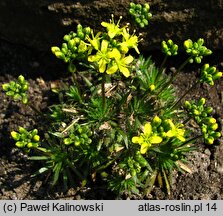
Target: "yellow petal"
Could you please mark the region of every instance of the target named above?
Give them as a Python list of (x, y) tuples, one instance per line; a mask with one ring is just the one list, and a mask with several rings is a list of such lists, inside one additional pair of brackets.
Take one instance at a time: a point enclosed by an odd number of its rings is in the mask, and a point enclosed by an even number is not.
[(135, 143), (139, 143), (139, 137), (135, 136), (133, 137), (132, 138), (132, 142)]
[(155, 135), (151, 137), (150, 138), (150, 142), (153, 144), (157, 144), (162, 142), (162, 138), (159, 136)]
[(114, 64), (106, 70), (107, 75), (108, 74), (112, 74), (116, 72), (117, 72), (118, 68), (117, 64)]
[(150, 146), (148, 143), (144, 143), (141, 145), (140, 152), (141, 154), (145, 154)]
[(175, 134), (173, 130), (169, 130), (168, 133), (167, 131), (165, 135), (168, 137), (172, 137), (176, 135)]
[(121, 71), (122, 73), (125, 77), (129, 77), (130, 75), (130, 73), (127, 67), (121, 66), (119, 66), (120, 73)]
[(121, 55), (120, 51), (116, 48), (115, 48), (110, 52), (108, 54), (108, 58), (115, 58), (117, 60), (121, 59)]
[(146, 123), (144, 127), (144, 132), (146, 135), (150, 135), (152, 132), (152, 128), (151, 123)]
[(135, 59), (130, 55), (126, 57), (123, 59), (124, 64), (128, 65), (129, 64)]
[(178, 135), (177, 137), (180, 141), (184, 142), (186, 139), (182, 136)]
[(88, 58), (89, 63), (90, 62), (94, 62), (99, 60), (98, 56), (94, 55), (90, 55)]
[(104, 73), (106, 69), (106, 61), (103, 59), (101, 59), (98, 64), (99, 64), (99, 71), (100, 73)]
[(108, 27), (110, 24), (111, 23), (103, 22), (100, 24), (104, 27)]
[(102, 40), (101, 46), (101, 50), (102, 52), (106, 52), (108, 47), (109, 42), (106, 40)]

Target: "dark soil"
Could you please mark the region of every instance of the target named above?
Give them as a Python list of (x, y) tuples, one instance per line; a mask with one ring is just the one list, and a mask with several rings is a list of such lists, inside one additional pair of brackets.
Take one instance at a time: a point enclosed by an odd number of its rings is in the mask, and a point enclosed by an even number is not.
[[(47, 183), (42, 177), (34, 178), (30, 177), (38, 168), (38, 163), (28, 161), (26, 157), (21, 151), (14, 147), (14, 143), (10, 136), (10, 131), (17, 130), (18, 126), (22, 126), (31, 129), (42, 123), (32, 110), (25, 106), (14, 102), (7, 98), (1, 88), (0, 95), (1, 99), (0, 108), (0, 199), (105, 199), (119, 199), (114, 194), (106, 189), (106, 186), (101, 183), (97, 183), (86, 188), (80, 187), (72, 188), (67, 191), (63, 191), (62, 187), (58, 186), (52, 190)], [(51, 84), (59, 82), (61, 80), (66, 80), (69, 75), (66, 71), (66, 67), (58, 61), (49, 53), (40, 53), (25, 47), (9, 43), (5, 41), (0, 41), (0, 85), (11, 80), (16, 78), (19, 74), (23, 74), (29, 82), (30, 87), (29, 90), (30, 99), (39, 109), (44, 110), (51, 104), (55, 102), (56, 98), (50, 89)], [(145, 199), (223, 199), (223, 193), (222, 187), (223, 183), (223, 160), (222, 156), (223, 150), (223, 141), (219, 140), (212, 146), (204, 145), (201, 140), (196, 145), (198, 150), (188, 155), (188, 165), (193, 172), (182, 174), (175, 172), (173, 178), (172, 194), (168, 196), (163, 188), (155, 187), (150, 196)], [(203, 96), (207, 98), (208, 103), (216, 109), (215, 114), (222, 131), (223, 107), (223, 81), (221, 80), (213, 87), (202, 85), (192, 91), (187, 97), (187, 99), (194, 99)], [(190, 87), (195, 80), (198, 69), (188, 67), (184, 72), (180, 74), (175, 82), (179, 95), (186, 89)], [(221, 60), (222, 53), (216, 53), (212, 58), (208, 59), (211, 63), (216, 65), (219, 70), (223, 70), (222, 58)], [(175, 61), (179, 63), (182, 56)], [(141, 197), (131, 197), (134, 199), (141, 199)], [(120, 199), (125, 199), (128, 197), (124, 196)], [(158, 61), (160, 57), (156, 57)]]

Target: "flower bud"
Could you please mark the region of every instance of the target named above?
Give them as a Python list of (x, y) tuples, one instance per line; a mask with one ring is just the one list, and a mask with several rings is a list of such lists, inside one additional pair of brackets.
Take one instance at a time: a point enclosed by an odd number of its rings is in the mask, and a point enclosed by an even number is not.
[(20, 75), (18, 78), (18, 80), (22, 85), (25, 81), (25, 80), (24, 76)]
[(206, 100), (205, 98), (201, 98), (198, 103), (198, 106), (203, 106), (205, 104)]
[(25, 147), (25, 143), (22, 141), (18, 141), (18, 143), (17, 141), (15, 145), (19, 148), (21, 148)]
[(71, 38), (70, 35), (66, 35), (63, 37), (64, 41), (68, 42)]
[(152, 121), (152, 126), (153, 124), (156, 128), (157, 127), (161, 124), (162, 120), (157, 116), (155, 116)]
[(189, 40), (184, 41), (184, 47), (187, 49), (192, 48), (193, 44), (191, 39), (187, 39)]
[(212, 76), (213, 80), (216, 80), (220, 78), (221, 76), (222, 78), (222, 72), (217, 72)]
[(19, 133), (23, 134), (27, 134), (28, 133), (26, 129), (20, 126), (19, 129)]
[(214, 131), (218, 128), (218, 124), (216, 123), (215, 123), (211, 125), (210, 124), (209, 128)]
[(40, 138), (40, 136), (38, 135), (34, 135), (33, 137), (33, 141), (38, 142), (39, 142)]
[(206, 119), (207, 123), (210, 124), (215, 124), (216, 123), (216, 119), (212, 117), (210, 117)]
[(219, 132), (215, 132), (211, 135), (216, 139), (216, 138), (220, 138), (221, 137), (221, 133)]
[(214, 138), (211, 136), (207, 138), (206, 137), (205, 141), (207, 144), (212, 145), (214, 142)]
[(53, 53), (55, 53), (60, 51), (60, 48), (55, 46), (53, 47), (51, 47), (52, 54)]
[(20, 138), (20, 134), (14, 131), (12, 131), (11, 134), (12, 138), (16, 141), (18, 141)]
[(189, 101), (185, 101), (184, 105), (186, 109), (191, 109), (191, 105)]

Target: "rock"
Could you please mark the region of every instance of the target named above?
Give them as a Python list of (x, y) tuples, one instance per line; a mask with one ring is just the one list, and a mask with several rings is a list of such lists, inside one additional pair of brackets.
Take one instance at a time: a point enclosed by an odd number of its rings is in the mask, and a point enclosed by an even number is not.
[[(20, 44), (40, 50), (49, 50), (52, 45), (59, 45), (62, 40), (63, 35), (76, 28), (77, 23), (89, 26), (98, 30), (102, 28), (100, 25), (101, 21), (108, 21), (112, 12), (117, 18), (121, 15), (124, 17), (122, 21), (130, 22), (130, 16), (128, 15), (129, 1), (125, 0), (68, 0), (64, 1), (58, 0), (39, 0), (37, 1), (23, 0), (16, 1), (12, 0), (0, 0), (0, 38), (5, 39), (10, 42)], [(223, 45), (222, 39), (223, 37), (223, 0), (179, 0), (148, 0), (147, 2), (150, 4), (153, 17), (148, 27), (142, 31), (144, 40), (140, 50), (146, 51), (159, 49), (160, 43), (163, 39), (172, 38), (174, 42), (181, 43), (188, 38), (195, 39), (202, 37), (206, 40), (207, 46), (213, 49), (221, 49)], [(134, 2), (144, 3), (147, 1), (139, 0)]]

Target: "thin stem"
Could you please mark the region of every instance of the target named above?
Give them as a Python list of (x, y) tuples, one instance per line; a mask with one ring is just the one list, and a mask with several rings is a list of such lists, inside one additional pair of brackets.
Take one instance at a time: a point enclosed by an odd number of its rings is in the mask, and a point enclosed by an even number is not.
[(191, 120), (191, 117), (188, 117), (187, 120), (186, 118), (182, 124), (184, 125)]
[(194, 89), (199, 82), (199, 80), (198, 80), (186, 91), (185, 92), (180, 98), (171, 108), (172, 109), (176, 107), (188, 93), (193, 89)]
[(105, 75), (103, 72), (102, 77), (101, 87), (102, 95), (102, 107), (104, 111), (105, 108)]
[(43, 116), (45, 115), (34, 106), (32, 104), (28, 103), (27, 105), (35, 112), (39, 115), (42, 116)]
[(162, 62), (159, 70), (157, 75), (155, 79), (156, 82), (157, 80), (160, 76), (162, 73), (163, 69), (168, 57), (166, 54), (165, 57)]
[(188, 143), (193, 142), (193, 141), (198, 139), (204, 136), (201, 134), (199, 135), (198, 135), (184, 142), (183, 145), (187, 144)]
[(189, 61), (190, 61), (191, 57), (188, 58), (188, 59), (184, 61), (176, 71), (176, 72), (172, 74), (172, 76), (168, 82), (164, 84), (160, 91), (159, 90), (158, 95), (160, 95), (163, 91), (163, 90), (169, 86), (176, 78), (177, 74), (184, 68)]

